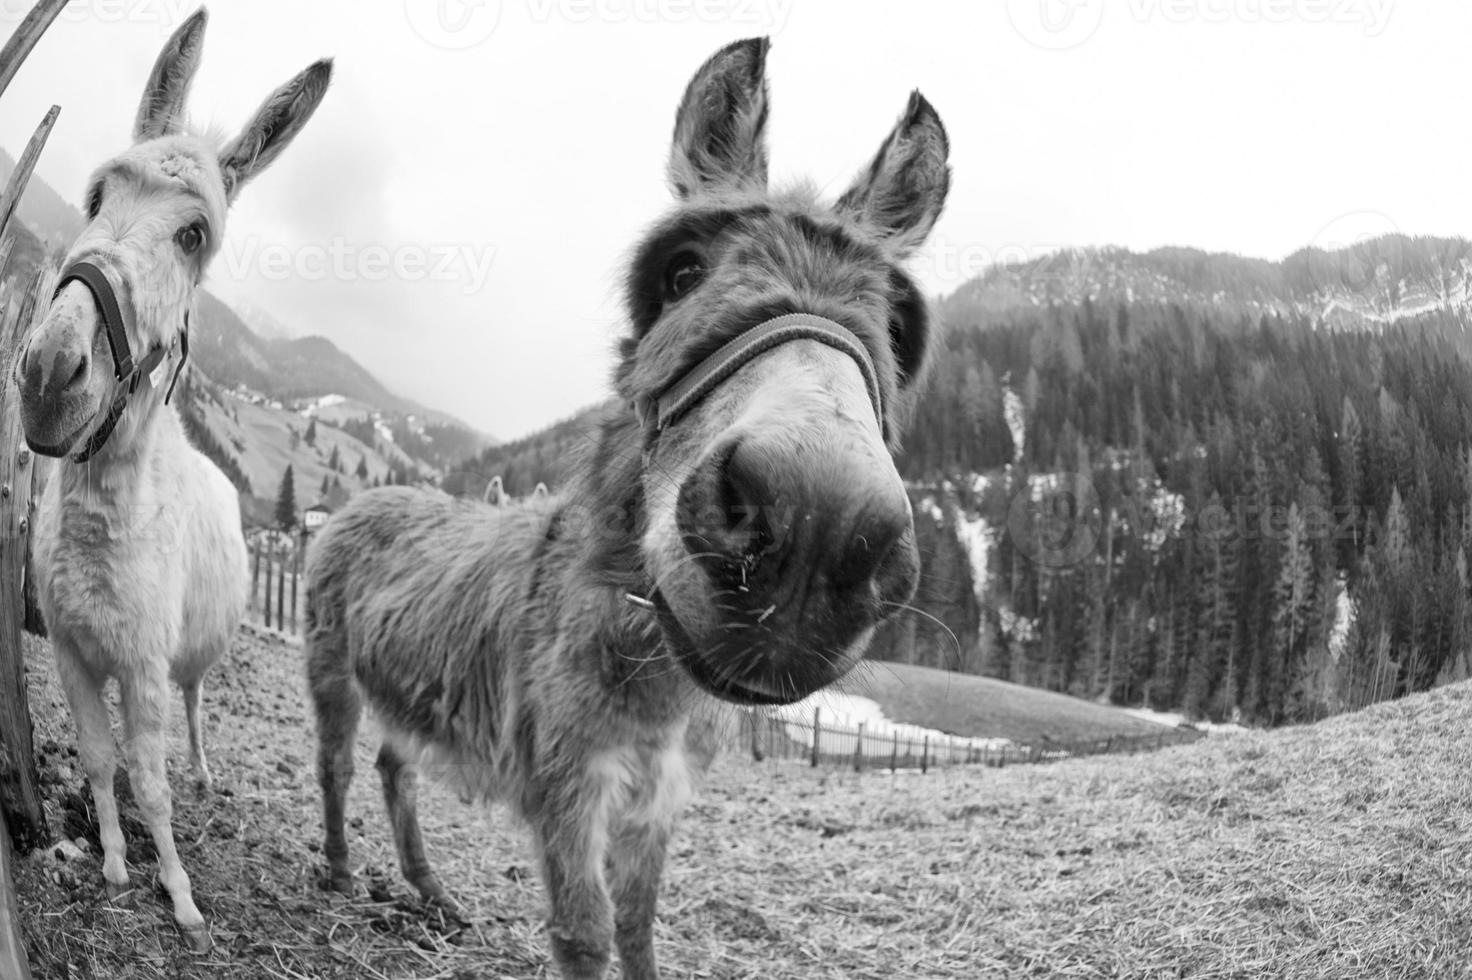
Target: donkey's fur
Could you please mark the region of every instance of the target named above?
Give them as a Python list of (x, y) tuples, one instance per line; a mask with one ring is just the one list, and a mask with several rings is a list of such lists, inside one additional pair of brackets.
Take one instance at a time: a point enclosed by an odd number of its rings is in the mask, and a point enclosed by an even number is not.
[[(851, 357), (812, 340), (792, 341), (749, 361), (669, 430), (652, 433), (630, 407), (608, 409), (565, 492), (497, 508), (394, 487), (359, 494), (317, 534), (307, 561), (307, 674), (317, 718), (327, 857), (333, 888), (352, 891), (343, 812), (361, 709), (371, 705), (385, 732), (377, 763), (403, 872), (425, 897), (452, 905), (427, 862), (415, 812), (416, 769), (426, 762), (469, 794), (506, 800), (532, 825), (550, 903), (549, 935), (560, 973), (576, 980), (604, 976), (616, 943), (626, 979), (657, 978), (651, 935), (658, 884), (674, 821), (710, 748), (712, 693), (734, 702), (793, 701), (847, 671), (884, 615), (910, 597), (916, 566), (908, 503), (880, 432), (897, 432), (923, 366), (927, 325), (924, 302), (898, 262), (928, 231), (943, 203), (947, 181), (945, 135), (933, 111), (917, 94), (877, 159), (834, 208), (805, 191), (765, 193), (766, 41), (738, 42), (717, 53), (693, 78), (678, 116), (670, 178), (681, 204), (639, 247), (630, 274), (631, 335), (624, 343), (615, 381), (627, 407), (640, 405), (725, 340), (777, 313), (809, 310), (839, 321), (866, 344), (885, 388), (881, 421)], [(713, 518), (690, 518), (683, 504), (715, 485), (759, 514), (748, 536), (719, 505)], [(771, 517), (768, 495), (797, 510), (785, 518)]]
[(227, 206), (240, 186), (268, 163), (311, 113), (326, 86), (329, 68), (321, 62), (275, 93), (240, 137), (222, 150), (181, 129), (183, 105), (200, 56), (206, 16), (202, 8), (181, 26), (161, 52), (144, 92), (134, 129), (135, 145), (97, 169), (85, 199), (89, 224), (68, 254), (67, 264), (83, 258), (105, 268), (136, 314), (126, 328), (136, 356), (161, 347), (171, 353), (154, 377), (142, 377), (110, 439), (89, 461), (79, 464), (66, 455), (97, 429), (117, 393), (112, 357), (92, 294), (81, 283), (69, 283), (57, 296), (16, 362), (25, 431), (32, 447), (62, 456), (40, 502), (33, 553), (40, 598), (96, 807), (104, 853), (103, 874), (112, 897), (130, 889), (113, 785), (115, 748), (102, 688), (110, 676), (119, 681), (127, 760), (135, 797), (158, 850), (161, 882), (171, 895), (176, 920), (197, 947), (208, 948), (209, 936), (175, 847), (165, 760), (170, 678), (183, 689), (195, 778), (202, 792), (212, 785), (201, 733), (201, 688), (205, 671), (225, 653), (245, 607), (248, 571), (236, 491), (222, 473), (187, 442), (176, 410), (165, 405), (165, 389), (182, 355), (179, 342), (196, 286), (223, 233)]

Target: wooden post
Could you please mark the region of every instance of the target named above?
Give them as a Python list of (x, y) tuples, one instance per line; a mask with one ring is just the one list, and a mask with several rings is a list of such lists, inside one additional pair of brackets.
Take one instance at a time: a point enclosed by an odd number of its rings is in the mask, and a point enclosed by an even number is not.
[(265, 546), (262, 550), (266, 552), (264, 563), (265, 572), (264, 579), (264, 615), (263, 622), (266, 628), (270, 629), (272, 608), (272, 562), (269, 552), (269, 546)]
[(855, 772), (861, 772), (863, 767), (863, 745), (865, 724), (861, 721), (858, 725), (856, 736), (855, 748), (853, 762)]
[(20, 929), (14, 881), (10, 872), (11, 847), (3, 812), (0, 812), (0, 977), (17, 980), (30, 980), (30, 974)]
[[(23, 628), (34, 635), (44, 638), (48, 635), (43, 615), (40, 608), (37, 583), (33, 570), (33, 557), (34, 535), (27, 535), (26, 539), (24, 603), (24, 619)], [(32, 455), (30, 459), (31, 483), (28, 512), (29, 526), (34, 527), (41, 487), (42, 462)]]
[(814, 707), (813, 736), (811, 755), (811, 767), (816, 768), (819, 764), (819, 746), (821, 726), (820, 719), (820, 708)]
[(298, 596), (302, 557), (302, 549), (299, 545), (295, 551), (293, 559), (293, 568), (291, 592), (291, 628), (294, 635), (298, 632)]
[(892, 730), (892, 741), (891, 764), (890, 768), (892, 773), (897, 770), (898, 752), (898, 736), (897, 729)]
[[(64, 8), (67, 0), (38, 0), (0, 51), (0, 95), (4, 92), (26, 58), (44, 33)], [(0, 231), (3, 231), (4, 222), (0, 222)]]
[(277, 590), (277, 630), (281, 632), (285, 630), (284, 618), (285, 608), (285, 586), (287, 574), (287, 559), (283, 553), (280, 558), (280, 568), (278, 569)]
[(259, 584), (261, 568), (261, 550), (258, 544), (252, 544), (251, 549), (253, 570), (252, 574), (250, 599), (249, 608), (253, 611), (258, 612), (260, 608), (259, 591)]
[[(39, 790), (20, 636), (27, 619), (25, 585), (32, 512), (29, 504), (36, 466), (20, 439), (18, 394), (12, 391), (10, 366), (20, 339), (33, 319), (36, 299), (47, 277), (45, 269), (19, 305), (14, 321), (9, 322), (0, 308), (0, 541), (4, 546), (0, 551), (0, 975), (9, 980), (31, 980), (21, 933), (14, 883), (9, 870), (11, 840), (23, 851), (44, 840), (47, 833)], [(8, 86), (28, 55), (65, 6), (67, 0), (38, 0), (0, 50), (0, 95)], [(23, 151), (0, 199), (0, 273), (14, 247), (6, 228), (60, 110), (53, 105)]]
[(920, 766), (922, 774), (928, 773), (928, 754), (929, 738), (927, 734), (923, 740)]
[(33, 735), (21, 644), (25, 613), (24, 592), (26, 544), (31, 527), (30, 495), (34, 457), (24, 446), (20, 423), (19, 394), (11, 380), (10, 362), (33, 316), (44, 272), (18, 304), (11, 302), (0, 320), (0, 433), (0, 643), (0, 811), (4, 812), (16, 845), (23, 853), (48, 838), (33, 748)]

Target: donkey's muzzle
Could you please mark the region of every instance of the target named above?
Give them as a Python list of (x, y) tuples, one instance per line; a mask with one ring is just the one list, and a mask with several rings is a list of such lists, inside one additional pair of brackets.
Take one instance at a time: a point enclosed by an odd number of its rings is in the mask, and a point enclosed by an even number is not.
[(91, 382), (93, 361), (90, 339), (75, 323), (60, 323), (51, 328), (37, 331), (16, 360), (15, 377), (20, 395), (22, 423), (28, 444), (37, 453), (54, 456), (64, 455), (97, 411), (97, 398)]
[(717, 627), (699, 645), (703, 666), (743, 687), (781, 692), (793, 701), (841, 677), (862, 652), (851, 650), (863, 634), (912, 596), (918, 578), (919, 564), (908, 497), (891, 465), (878, 466), (861, 450), (844, 446), (811, 447), (796, 453), (786, 439), (734, 438), (707, 456), (680, 488), (677, 523), (686, 552), (707, 578)]

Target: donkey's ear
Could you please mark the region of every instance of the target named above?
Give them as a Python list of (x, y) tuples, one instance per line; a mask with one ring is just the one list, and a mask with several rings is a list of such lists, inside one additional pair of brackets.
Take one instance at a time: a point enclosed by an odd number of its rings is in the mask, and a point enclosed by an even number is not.
[(148, 78), (136, 117), (133, 135), (136, 142), (157, 138), (178, 130), (189, 88), (200, 62), (204, 34), (208, 18), (206, 9), (202, 7), (184, 21), (168, 40), (159, 55)]
[(332, 59), (322, 59), (309, 66), (266, 99), (242, 133), (227, 145), (221, 153), (220, 164), (226, 187), (227, 200), (233, 200), (241, 186), (269, 166), (302, 129), (313, 114), (328, 88), (332, 71)]
[(765, 142), (768, 99), (764, 68), (770, 41), (765, 37), (737, 41), (716, 52), (692, 77), (677, 113), (668, 173), (673, 192), (682, 199), (707, 189), (764, 189), (767, 180), (768, 160)]
[(917, 91), (912, 93), (906, 110), (868, 168), (840, 198), (835, 207), (873, 228), (903, 255), (922, 245), (941, 213), (949, 189), (948, 140), (943, 124), (930, 103)]

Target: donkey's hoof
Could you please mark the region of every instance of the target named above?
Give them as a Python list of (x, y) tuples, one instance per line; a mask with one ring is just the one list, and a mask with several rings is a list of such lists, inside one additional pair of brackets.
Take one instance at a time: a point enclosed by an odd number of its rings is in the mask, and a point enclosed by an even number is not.
[(120, 883), (109, 881), (105, 881), (108, 900), (112, 903), (125, 905), (130, 904), (134, 893), (134, 889), (130, 881), (126, 880)]
[(469, 927), (471, 923), (463, 906), (441, 888), (434, 894), (427, 894), (423, 896), (427, 905), (438, 912), (448, 924), (463, 928)]
[(180, 926), (181, 931), (187, 944), (193, 952), (201, 954), (211, 952), (213, 945), (207, 924), (201, 924), (196, 926)]
[(325, 883), (328, 890), (349, 896), (354, 895), (354, 878), (351, 872), (334, 872), (329, 873)]
[(202, 798), (207, 798), (213, 795), (214, 786), (212, 778), (208, 774), (201, 776), (196, 776), (194, 783), (194, 789), (197, 797)]

